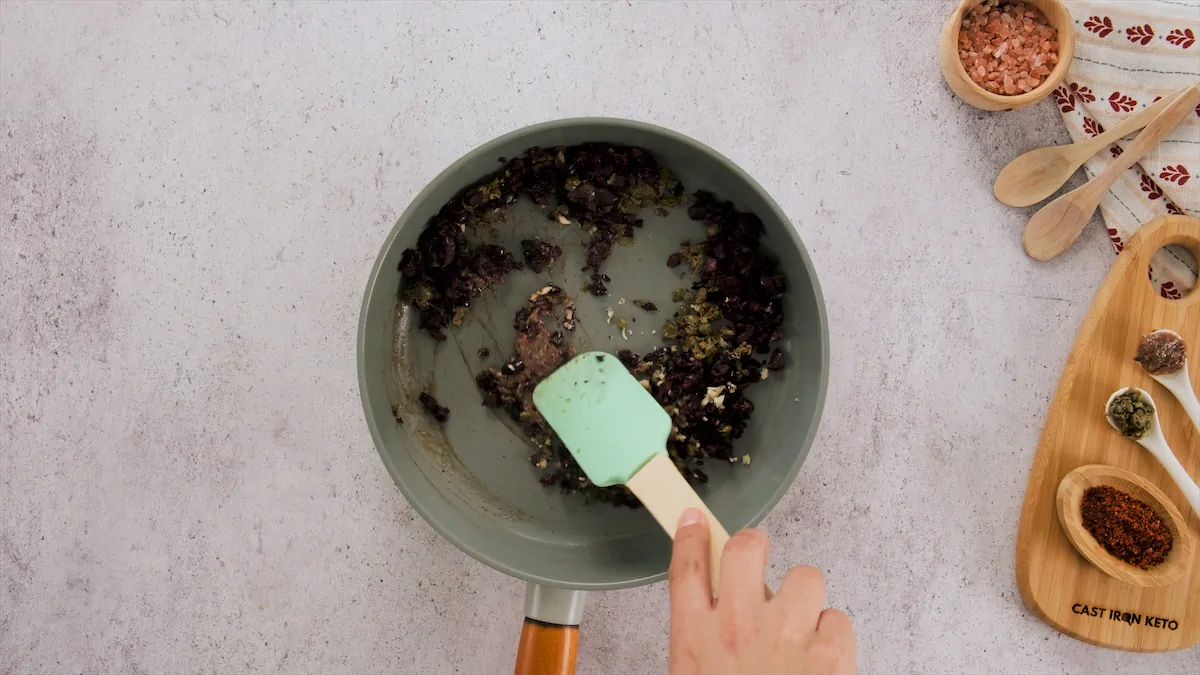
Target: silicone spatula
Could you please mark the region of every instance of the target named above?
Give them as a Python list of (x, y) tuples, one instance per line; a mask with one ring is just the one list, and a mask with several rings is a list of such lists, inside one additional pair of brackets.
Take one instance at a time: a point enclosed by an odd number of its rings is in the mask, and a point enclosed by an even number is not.
[(718, 589), (721, 553), (730, 536), (676, 468), (666, 451), (666, 442), (672, 426), (671, 418), (651, 395), (614, 355), (601, 352), (590, 352), (576, 356), (538, 384), (533, 395), (534, 404), (574, 457), (591, 482), (602, 487), (624, 484), (632, 491), (666, 532), (673, 537), (680, 517), (687, 508), (695, 508), (704, 513), (711, 532), (710, 575), (714, 595)]

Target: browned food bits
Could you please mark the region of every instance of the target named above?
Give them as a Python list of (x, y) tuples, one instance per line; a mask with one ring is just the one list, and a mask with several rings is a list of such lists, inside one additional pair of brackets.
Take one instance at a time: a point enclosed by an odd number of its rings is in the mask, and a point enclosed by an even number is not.
[(524, 259), (529, 268), (536, 273), (540, 273), (556, 259), (562, 255), (562, 248), (537, 239), (522, 240), (521, 245)]
[(1134, 360), (1140, 363), (1147, 372), (1152, 375), (1163, 375), (1175, 372), (1184, 367), (1186, 360), (1186, 345), (1180, 336), (1171, 331), (1161, 330), (1150, 333), (1143, 337), (1140, 342)]
[(966, 72), (972, 81), (989, 92), (1001, 95), (1016, 95), (1032, 91), (1046, 79), (1057, 64), (1059, 47), (1057, 30), (1049, 24), (1044, 14), (1033, 5), (1024, 2), (1000, 3), (995, 0), (986, 0), (971, 10), (964, 16), (958, 40), (959, 57)]
[(647, 312), (654, 312), (658, 311), (658, 307), (655, 303), (648, 301), (636, 300), (632, 300), (633, 304)]
[[(557, 320), (564, 330), (570, 330), (574, 309), (574, 302), (558, 287), (549, 284), (532, 295), (526, 306), (520, 309), (514, 319), (515, 336), (512, 355), (498, 368), (488, 368), (476, 375), (476, 383), (483, 396), (483, 405), (503, 409), (520, 425), (537, 449), (532, 461), (539, 469), (546, 469), (556, 449), (565, 462), (569, 457), (533, 403), (532, 395), (537, 384), (575, 354), (574, 348), (565, 342), (563, 331), (548, 328), (545, 321)], [(543, 477), (543, 484), (552, 484)], [(577, 472), (579, 467), (570, 459)]]
[[(677, 289), (674, 300), (681, 303), (673, 317), (664, 324), (662, 336), (671, 343), (642, 356), (628, 350), (619, 351), (617, 356), (672, 417), (673, 428), (667, 444), (668, 454), (689, 482), (706, 483), (705, 461), (750, 464), (750, 455), (736, 453), (734, 443), (744, 432), (755, 407), (745, 392), (765, 377), (769, 368), (784, 368), (782, 352), (770, 346), (783, 337), (782, 297), (787, 285), (775, 259), (759, 249), (763, 225), (755, 215), (743, 212), (705, 191), (693, 195), (688, 216), (705, 224), (708, 235), (704, 242), (685, 245), (690, 265), (696, 276), (690, 289)], [(571, 356), (543, 323), (559, 314), (555, 306), (560, 302), (568, 319), (573, 308), (556, 287), (543, 296), (531, 298), (531, 306), (520, 311), (514, 324), (518, 331), (515, 353), (502, 368), (485, 370), (476, 378), (486, 406), (504, 408), (523, 428), (537, 449), (529, 460), (543, 472), (541, 483), (617, 506), (639, 506), (638, 500), (623, 486), (601, 487), (593, 485), (532, 405), (531, 394), (538, 381)], [(638, 300), (633, 303), (647, 311), (658, 310), (654, 304)], [(531, 353), (547, 355), (537, 366), (530, 366)]]
[[(546, 209), (547, 217), (563, 225), (578, 225), (585, 232), (587, 291), (604, 296), (612, 279), (600, 269), (618, 242), (632, 244), (641, 209), (686, 206), (690, 217), (705, 224), (706, 240), (688, 243), (667, 261), (674, 268), (687, 259), (692, 287), (677, 290), (674, 300), (680, 305), (660, 333), (667, 344), (642, 357), (626, 349), (617, 356), (672, 417), (673, 427), (667, 450), (677, 467), (691, 482), (706, 482), (705, 460), (750, 464), (750, 455), (734, 452), (733, 442), (742, 436), (754, 408), (744, 391), (784, 365), (782, 353), (771, 344), (782, 339), (784, 276), (774, 258), (760, 250), (761, 220), (706, 191), (685, 197), (682, 185), (643, 148), (595, 143), (569, 147), (533, 148), (507, 163), (500, 173), (474, 186), (444, 206), (422, 232), (415, 247), (404, 252), (400, 265), (403, 299), (420, 310), (420, 327), (439, 341), (466, 317), (471, 300), (505, 280), (510, 271), (524, 267), (540, 273), (562, 255), (562, 247), (535, 239), (521, 241), (522, 263), (498, 246), (477, 241), (506, 219), (506, 208), (523, 195)], [(576, 354), (567, 337), (578, 324), (574, 302), (561, 288), (547, 283), (515, 315), (513, 352), (500, 366), (485, 369), (475, 377), (485, 406), (502, 409), (519, 424), (535, 448), (530, 460), (542, 472), (541, 483), (619, 506), (639, 506), (638, 500), (624, 486), (593, 486), (531, 402), (535, 385)], [(427, 393), (420, 394), (422, 407), (441, 422), (450, 412)], [(654, 302), (633, 299), (632, 304), (649, 313), (660, 309)]]
[(441, 405), (435, 397), (426, 392), (422, 392), (419, 396), (419, 401), (426, 412), (433, 416), (437, 422), (441, 423), (446, 421), (450, 412), (448, 408)]
[(1144, 569), (1149, 569), (1162, 563), (1172, 548), (1173, 536), (1165, 521), (1147, 504), (1127, 493), (1111, 486), (1092, 486), (1085, 491), (1081, 503), (1081, 514), (1084, 527), (1108, 553), (1129, 564)]
[[(577, 224), (589, 234), (586, 269), (590, 272), (589, 291), (598, 296), (606, 295), (609, 277), (600, 270), (618, 241), (632, 241), (636, 230), (644, 225), (636, 213), (647, 206), (678, 207), (683, 187), (668, 170), (659, 166), (654, 156), (642, 148), (596, 143), (529, 149), (519, 157), (509, 160), (498, 174), (466, 190), (463, 195), (448, 202), (427, 224), (414, 247), (404, 251), (398, 267), (403, 276), (404, 300), (420, 310), (419, 326), (437, 340), (446, 340), (445, 328), (463, 322), (471, 300), (504, 280), (510, 271), (523, 267), (504, 248), (491, 244), (475, 244), (470, 236), (482, 226), (495, 226), (507, 220), (507, 207), (523, 195), (548, 210), (547, 217), (564, 225)], [(522, 251), (531, 267), (538, 271), (562, 253), (558, 247), (531, 239)]]

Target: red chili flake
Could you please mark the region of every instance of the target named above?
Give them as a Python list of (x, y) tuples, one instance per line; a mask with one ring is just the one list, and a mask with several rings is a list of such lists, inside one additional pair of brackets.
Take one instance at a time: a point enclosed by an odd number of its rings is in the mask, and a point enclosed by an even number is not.
[(1162, 563), (1171, 549), (1173, 542), (1173, 535), (1165, 522), (1149, 505), (1118, 489), (1110, 486), (1094, 486), (1085, 490), (1081, 503), (1083, 525), (1102, 547), (1113, 556), (1129, 564), (1147, 570)]

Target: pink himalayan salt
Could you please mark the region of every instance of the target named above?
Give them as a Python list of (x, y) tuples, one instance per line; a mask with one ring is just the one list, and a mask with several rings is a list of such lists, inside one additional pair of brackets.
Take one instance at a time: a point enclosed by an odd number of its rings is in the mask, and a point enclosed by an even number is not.
[(1043, 13), (1034, 6), (1025, 2), (1001, 3), (997, 0), (985, 0), (964, 16), (958, 40), (959, 56), (967, 74), (975, 83), (992, 93), (1004, 95), (1014, 95), (1032, 91), (1044, 81), (1058, 62), (1057, 30), (1050, 25)]

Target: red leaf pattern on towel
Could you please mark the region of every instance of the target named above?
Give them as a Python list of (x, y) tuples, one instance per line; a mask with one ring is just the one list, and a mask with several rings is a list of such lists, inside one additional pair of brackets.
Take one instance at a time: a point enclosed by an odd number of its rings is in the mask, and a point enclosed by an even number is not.
[(1091, 32), (1095, 33), (1101, 38), (1106, 37), (1113, 32), (1113, 27), (1111, 19), (1107, 17), (1092, 16), (1084, 23), (1084, 27)]
[(1147, 195), (1151, 201), (1162, 198), (1162, 194), (1161, 190), (1153, 180), (1147, 175), (1142, 173), (1140, 187)]
[(1139, 43), (1144, 46), (1148, 44), (1153, 38), (1155, 34), (1152, 28), (1148, 23), (1142, 26), (1134, 26), (1126, 29), (1127, 38), (1130, 42)]
[(1183, 29), (1174, 29), (1165, 38), (1167, 42), (1183, 49), (1187, 49), (1191, 47), (1195, 44), (1195, 33), (1189, 28)]
[(1120, 93), (1119, 91), (1115, 91), (1109, 96), (1108, 101), (1110, 105), (1115, 112), (1127, 112), (1133, 110), (1137, 103), (1137, 101), (1131, 97)]
[(1181, 164), (1174, 166), (1166, 166), (1159, 175), (1160, 178), (1170, 181), (1182, 186), (1188, 182), (1190, 175), (1186, 167)]
[[(1093, 65), (1106, 66), (1097, 72), (1078, 73), (1083, 81), (1065, 81), (1053, 91), (1052, 99), (1071, 132), (1091, 139), (1105, 132), (1105, 128), (1164, 98), (1156, 95), (1155, 89), (1164, 92), (1174, 88), (1156, 79), (1151, 66), (1137, 63), (1153, 52), (1165, 60), (1194, 59), (1200, 51), (1200, 29), (1191, 21), (1151, 18), (1149, 11), (1137, 24), (1138, 15), (1105, 16), (1105, 7), (1093, 5), (1094, 11), (1077, 15), (1076, 31), (1081, 30), (1080, 54)], [(1149, 207), (1150, 213), (1192, 216), (1196, 214), (1190, 201), (1200, 184), (1200, 162), (1190, 161), (1191, 148), (1184, 152), (1182, 146), (1170, 145), (1158, 150), (1133, 168), (1137, 175), (1133, 192), (1127, 179), (1106, 199), (1119, 201), (1129, 207), (1105, 213), (1105, 233), (1115, 254), (1122, 254), (1126, 247), (1125, 235), (1137, 228), (1137, 219), (1128, 223), (1128, 216)], [(1156, 256), (1158, 270), (1148, 269), (1147, 276), (1163, 298), (1178, 299), (1188, 294), (1195, 276), (1194, 269), (1171, 257)], [(1106, 162), (1116, 162), (1126, 159), (1124, 141), (1105, 146)], [(1121, 72), (1105, 77), (1108, 67), (1133, 73), (1145, 73), (1146, 81), (1123, 80)], [(1114, 53), (1112, 59), (1099, 58), (1096, 51), (1122, 51), (1121, 59)], [(1188, 117), (1194, 124), (1200, 116), (1200, 104), (1193, 111), (1198, 118)]]
[(1081, 87), (1076, 83), (1071, 83), (1070, 85), (1071, 92), (1083, 102), (1091, 103), (1095, 101), (1096, 97), (1088, 87)]
[(1112, 228), (1107, 228), (1107, 233), (1113, 246), (1115, 253), (1119, 254), (1124, 248), (1124, 244), (1116, 230)]
[(1063, 114), (1075, 110), (1073, 93), (1065, 86), (1060, 86), (1054, 90), (1053, 94), (1056, 102)]

